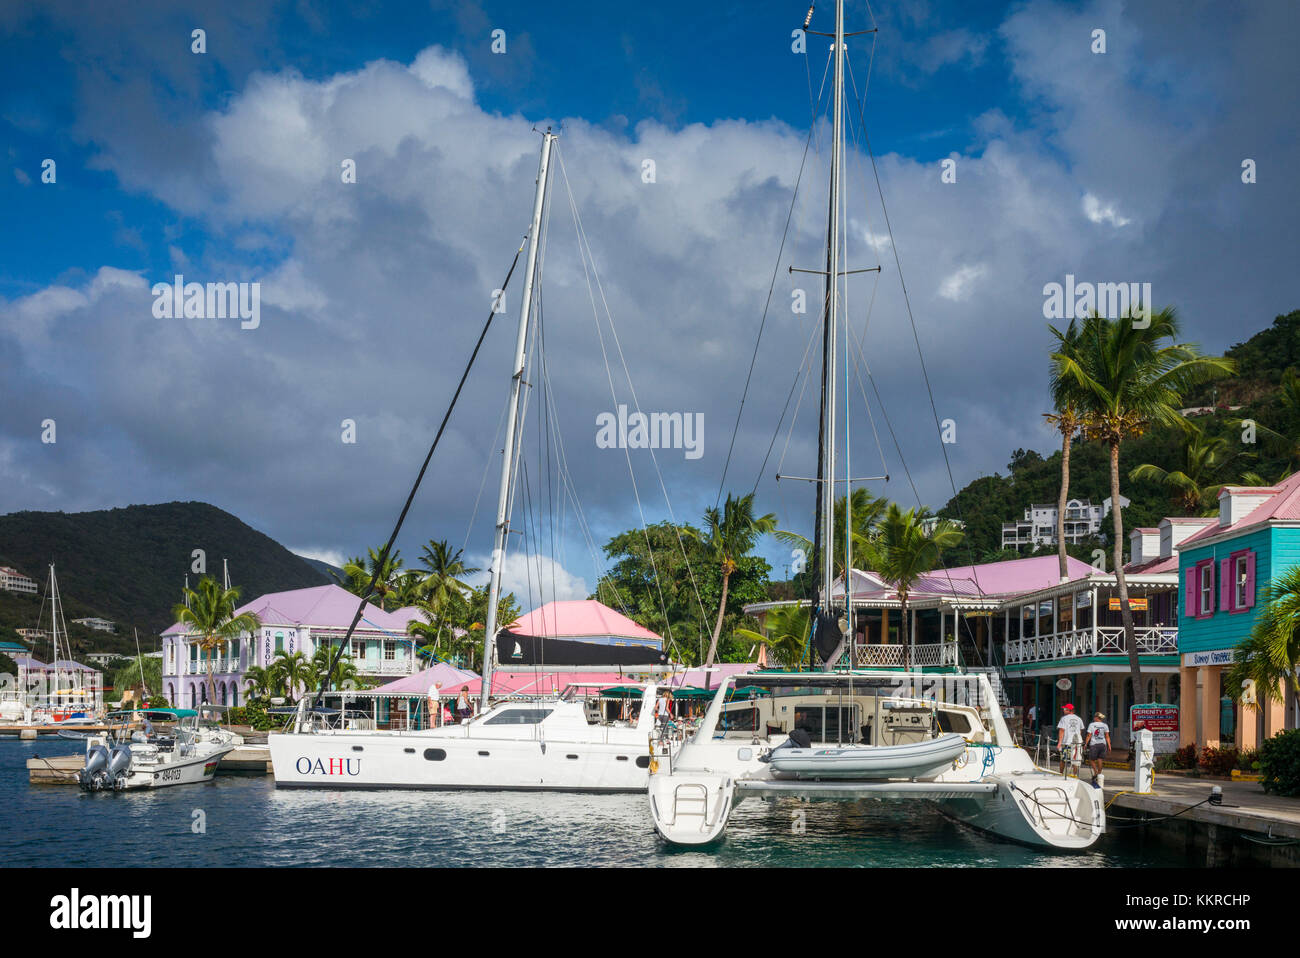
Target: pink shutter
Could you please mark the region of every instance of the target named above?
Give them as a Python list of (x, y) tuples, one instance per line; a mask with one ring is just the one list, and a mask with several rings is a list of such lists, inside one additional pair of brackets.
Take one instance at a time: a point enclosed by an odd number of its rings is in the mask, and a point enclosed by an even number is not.
[(1222, 559), (1219, 564), (1219, 609), (1223, 611), (1234, 611), (1233, 575), (1231, 565), (1232, 559)]
[(1256, 554), (1253, 550), (1247, 553), (1246, 558), (1245, 604), (1243, 608), (1248, 609), (1253, 607), (1255, 603), (1256, 587)]
[(1193, 618), (1198, 617), (1198, 597), (1199, 593), (1198, 570), (1197, 566), (1192, 566), (1186, 572), (1184, 613), (1186, 617)]

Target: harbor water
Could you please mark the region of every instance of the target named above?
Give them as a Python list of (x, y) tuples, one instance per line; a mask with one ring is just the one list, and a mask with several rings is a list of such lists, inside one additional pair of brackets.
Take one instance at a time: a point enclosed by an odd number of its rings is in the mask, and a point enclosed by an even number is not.
[(1098, 848), (1082, 855), (1054, 855), (994, 840), (947, 820), (928, 805), (746, 801), (736, 810), (724, 839), (709, 851), (668, 849), (655, 835), (643, 795), (613, 795), (395, 791), (351, 792), (276, 790), (272, 776), (220, 774), (211, 784), (122, 793), (84, 793), (76, 787), (29, 784), (27, 758), (81, 753), (82, 743), (47, 737), (33, 743), (0, 737), (0, 866), (84, 867), (339, 866), (410, 867), (483, 866), (632, 866), (655, 867), (779, 866), (962, 867), (1128, 867), (1189, 865), (1170, 851), (1122, 832), (1107, 836)]

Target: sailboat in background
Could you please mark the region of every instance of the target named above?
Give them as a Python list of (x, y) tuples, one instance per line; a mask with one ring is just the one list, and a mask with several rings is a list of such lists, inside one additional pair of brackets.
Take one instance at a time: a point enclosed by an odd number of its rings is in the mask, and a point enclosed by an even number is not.
[(51, 612), (51, 637), (52, 659), (46, 675), (51, 684), (42, 697), (38, 696), (33, 713), (34, 719), (45, 723), (65, 725), (90, 724), (94, 723), (98, 694), (103, 690), (86, 685), (87, 676), (97, 674), (72, 660), (72, 656), (54, 564), (50, 564), (48, 588)]

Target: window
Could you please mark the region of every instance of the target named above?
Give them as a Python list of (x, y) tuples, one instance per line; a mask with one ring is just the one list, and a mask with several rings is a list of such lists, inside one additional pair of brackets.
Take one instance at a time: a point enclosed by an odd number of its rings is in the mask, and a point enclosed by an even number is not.
[(1247, 568), (1247, 556), (1243, 554), (1236, 557), (1233, 564), (1233, 581), (1234, 585), (1233, 602), (1233, 610), (1247, 609), (1247, 579), (1248, 575)]
[(1027, 605), (1022, 607), (1022, 638), (1029, 638), (1034, 637), (1035, 633), (1035, 626), (1034, 606)]
[(396, 649), (397, 643), (394, 641), (385, 641), (383, 647), (383, 657), (385, 661), (392, 661), (396, 659)]
[(1038, 625), (1037, 630), (1039, 635), (1048, 635), (1053, 632), (1054, 604), (1052, 599), (1046, 599), (1040, 601), (1038, 605)]
[(1076, 594), (1075, 600), (1076, 614), (1076, 628), (1087, 629), (1092, 627), (1092, 616), (1091, 595), (1090, 591), (1081, 591)]
[(747, 704), (739, 707), (728, 708), (722, 714), (720, 726), (724, 731), (754, 731), (757, 727), (757, 709)]
[(354, 659), (363, 660), (366, 656), (366, 640), (354, 639), (351, 642), (351, 654)]
[(552, 709), (532, 708), (515, 708), (509, 709), (487, 719), (483, 724), (488, 725), (529, 725), (538, 724), (551, 714)]
[(1199, 571), (1199, 590), (1200, 596), (1199, 609), (1200, 615), (1208, 615), (1214, 612), (1213, 599), (1213, 563), (1207, 563), (1202, 565)]
[(441, 761), (446, 759), (446, 751), (442, 749), (430, 748), (423, 751), (423, 756), (426, 760), (433, 761)]
[(284, 649), (284, 634), (278, 631), (275, 635), (275, 640), (274, 649), (276, 653), (282, 652)]

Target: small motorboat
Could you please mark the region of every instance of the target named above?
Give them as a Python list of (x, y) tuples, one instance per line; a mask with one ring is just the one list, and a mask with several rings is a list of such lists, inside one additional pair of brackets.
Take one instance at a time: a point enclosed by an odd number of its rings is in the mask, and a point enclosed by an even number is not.
[(201, 722), (195, 711), (176, 709), (148, 709), (148, 717), (169, 719), (177, 723), (170, 734), (149, 735), (136, 731), (129, 742), (114, 742), (110, 736), (99, 734), (88, 735), (85, 766), (77, 773), (78, 783), (86, 791), (116, 791), (199, 783), (211, 781), (222, 758), (243, 743), (241, 737), (212, 723)]
[(773, 778), (781, 779), (820, 780), (826, 779), (853, 780), (924, 779), (944, 771), (965, 753), (966, 743), (962, 735), (953, 733), (918, 742), (898, 745), (829, 747), (813, 748), (807, 734), (796, 730), (787, 741), (773, 749), (764, 759), (771, 765)]

